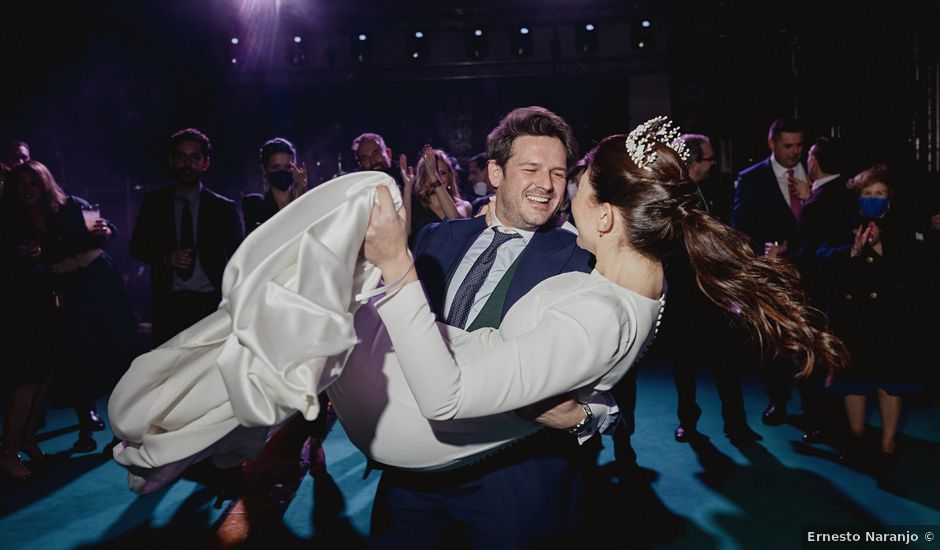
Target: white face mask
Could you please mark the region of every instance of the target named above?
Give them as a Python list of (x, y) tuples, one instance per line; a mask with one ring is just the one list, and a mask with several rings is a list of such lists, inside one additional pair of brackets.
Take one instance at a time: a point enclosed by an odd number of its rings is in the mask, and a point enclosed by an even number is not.
[(487, 194), (487, 185), (485, 181), (479, 181), (473, 184), (473, 190), (476, 195), (481, 197)]
[(578, 191), (578, 185), (572, 182), (567, 182), (567, 190), (569, 201), (573, 200)]

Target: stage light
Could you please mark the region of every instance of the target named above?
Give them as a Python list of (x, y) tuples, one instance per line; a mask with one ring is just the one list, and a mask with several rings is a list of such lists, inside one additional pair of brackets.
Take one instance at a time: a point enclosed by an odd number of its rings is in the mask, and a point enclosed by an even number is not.
[(409, 35), (406, 44), (408, 54), (412, 61), (424, 61), (428, 55), (428, 40), (422, 31), (415, 31), (413, 35)]
[(307, 50), (306, 45), (303, 41), (301, 36), (295, 34), (288, 46), (288, 60), (291, 65), (298, 66), (305, 65), (307, 58)]
[(371, 42), (368, 41), (366, 33), (359, 33), (353, 37), (351, 48), (351, 57), (355, 63), (366, 64), (371, 61)]
[(489, 51), (489, 42), (482, 28), (477, 28), (466, 34), (466, 54), (469, 59), (474, 60), (481, 60), (487, 58)]
[(517, 32), (512, 33), (511, 40), (511, 51), (518, 57), (522, 58), (531, 56), (534, 49), (534, 44), (532, 36), (528, 27), (523, 26), (519, 28)]
[(575, 28), (575, 45), (576, 49), (579, 53), (589, 55), (597, 52), (598, 48), (598, 37), (594, 24), (589, 23)]
[(231, 37), (226, 45), (226, 56), (229, 60), (230, 64), (237, 65), (243, 58), (242, 46), (240, 45), (240, 41), (238, 37)]
[(632, 47), (636, 50), (644, 50), (653, 48), (655, 36), (651, 20), (647, 19), (642, 19), (638, 21), (635, 20), (631, 25), (631, 41)]

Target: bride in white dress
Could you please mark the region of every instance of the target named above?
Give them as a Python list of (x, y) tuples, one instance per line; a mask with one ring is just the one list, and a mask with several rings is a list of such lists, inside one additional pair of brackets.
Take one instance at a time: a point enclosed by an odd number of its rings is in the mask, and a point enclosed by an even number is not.
[[(413, 269), (397, 189), (387, 176), (367, 172), (346, 176), (311, 191), (256, 230), (243, 244), (225, 271), (222, 309), (155, 350), (137, 359), (112, 395), (109, 410), (115, 434), (123, 440), (115, 449), (115, 459), (131, 469), (132, 489), (147, 493), (172, 480), (186, 465), (211, 455), (220, 465), (233, 464), (261, 449), (268, 427), (282, 423), (297, 411), (312, 420), (318, 412), (317, 393), (327, 387), (350, 439), (372, 460), (405, 469), (440, 470), (471, 463), (540, 429), (513, 410), (573, 390), (581, 401), (617, 382), (641, 355), (655, 333), (664, 300), (663, 257), (676, 246), (686, 246), (702, 291), (776, 352), (792, 357), (806, 375), (816, 366), (835, 368), (844, 360), (844, 347), (826, 331), (823, 317), (807, 306), (791, 266), (753, 255), (743, 236), (691, 207), (692, 197), (676, 136), (665, 120), (657, 117), (625, 135), (607, 137), (587, 157), (589, 163), (573, 205), (580, 245), (596, 255), (598, 268), (591, 274), (569, 273), (545, 280), (512, 307), (499, 328), (466, 332), (435, 322)], [(377, 266), (388, 285), (385, 299), (355, 310), (378, 280)]]
[[(711, 301), (728, 312), (776, 354), (790, 355), (804, 377), (817, 367), (832, 369), (845, 363), (844, 345), (827, 331), (823, 315), (808, 306), (793, 267), (780, 261), (754, 256), (742, 234), (691, 208), (692, 196), (681, 156), (685, 146), (663, 116), (639, 126), (628, 136), (609, 136), (586, 156), (587, 165), (571, 208), (578, 228), (578, 244), (596, 256), (596, 269), (592, 274), (568, 273), (544, 280), (510, 310), (499, 329), (468, 335), (435, 321), (413, 267), (406, 244), (406, 229), (387, 192), (381, 189), (365, 240), (365, 256), (381, 270), (386, 281), (398, 281), (376, 308), (388, 332), (404, 376), (424, 418), (438, 421), (479, 417), (508, 412), (550, 396), (574, 390), (580, 399), (611, 387), (634, 363), (658, 327), (664, 287), (662, 257), (684, 240), (700, 288)], [(477, 353), (462, 355), (463, 337), (472, 337)]]

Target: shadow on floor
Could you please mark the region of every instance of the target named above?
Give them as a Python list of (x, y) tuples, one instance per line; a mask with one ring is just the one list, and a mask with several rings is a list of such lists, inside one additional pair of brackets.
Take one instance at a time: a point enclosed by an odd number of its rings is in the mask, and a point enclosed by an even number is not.
[(32, 473), (27, 480), (17, 481), (0, 477), (0, 488), (4, 497), (0, 501), (0, 518), (28, 506), (50, 495), (69, 483), (78, 479), (107, 462), (100, 452), (94, 452), (77, 456), (71, 451), (65, 451), (48, 456), (46, 460), (38, 464), (32, 461), (25, 462)]
[[(877, 479), (881, 490), (940, 512), (940, 479), (934, 474), (936, 459), (940, 454), (940, 443), (934, 442), (900, 433), (897, 437), (897, 466), (892, 475), (885, 477), (880, 476), (872, 457), (867, 461), (851, 466), (854, 470)], [(842, 465), (839, 452), (832, 447), (812, 446), (801, 443), (794, 443), (795, 450), (802, 455), (815, 457)], [(880, 431), (876, 428), (869, 427), (864, 437), (865, 447), (872, 455), (879, 447)]]
[(172, 518), (166, 525), (159, 527), (152, 526), (149, 521), (155, 509), (169, 489), (165, 489), (137, 498), (113, 524), (102, 535), (102, 541), (78, 547), (81, 548), (112, 548), (116, 549), (135, 548), (170, 548), (174, 549), (205, 548), (213, 547), (213, 531), (210, 520), (209, 505), (215, 498), (216, 492), (206, 487), (199, 487), (180, 504)]
[(803, 528), (812, 525), (857, 525), (876, 526), (879, 522), (862, 507), (821, 476), (809, 470), (787, 467), (761, 445), (753, 443), (737, 447), (750, 464), (741, 465), (722, 453), (706, 438), (702, 437), (689, 441), (704, 471), (696, 476), (707, 486), (733, 503), (741, 512), (733, 514), (717, 513), (714, 521), (743, 548), (797, 548), (803, 540)]
[(588, 479), (588, 499), (592, 512), (588, 531), (592, 547), (605, 548), (650, 548), (665, 545), (675, 548), (712, 549), (718, 547), (718, 541), (688, 518), (676, 514), (666, 506), (653, 489), (653, 483), (659, 478), (659, 472), (641, 467), (634, 467), (624, 472), (615, 462), (610, 462), (594, 470), (595, 475)]

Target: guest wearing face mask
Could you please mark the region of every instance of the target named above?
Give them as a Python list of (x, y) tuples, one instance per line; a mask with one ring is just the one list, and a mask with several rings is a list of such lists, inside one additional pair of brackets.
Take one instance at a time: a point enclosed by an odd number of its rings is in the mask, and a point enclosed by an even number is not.
[[(918, 239), (914, 229), (894, 206), (894, 191), (885, 165), (877, 165), (865, 170), (849, 181), (849, 187), (857, 193), (858, 211), (852, 216), (843, 241), (839, 243), (828, 242), (819, 248), (815, 258), (828, 288), (827, 304), (832, 329), (848, 346), (852, 356), (850, 366), (833, 382), (832, 391), (843, 397), (850, 431), (844, 457), (861, 465), (873, 465), (884, 481), (894, 469), (896, 440), (903, 397), (921, 391), (923, 347), (926, 341), (922, 329), (925, 325), (921, 298), (929, 287), (924, 279), (922, 240)], [(873, 394), (877, 394), (882, 424), (879, 455), (874, 456), (864, 448), (866, 398)]]
[(298, 167), (296, 160), (296, 150), (293, 144), (284, 138), (277, 137), (265, 142), (259, 153), (259, 161), (263, 178), (268, 187), (264, 194), (253, 193), (245, 195), (242, 200), (242, 209), (247, 235), (307, 190), (307, 172), (304, 163)]

